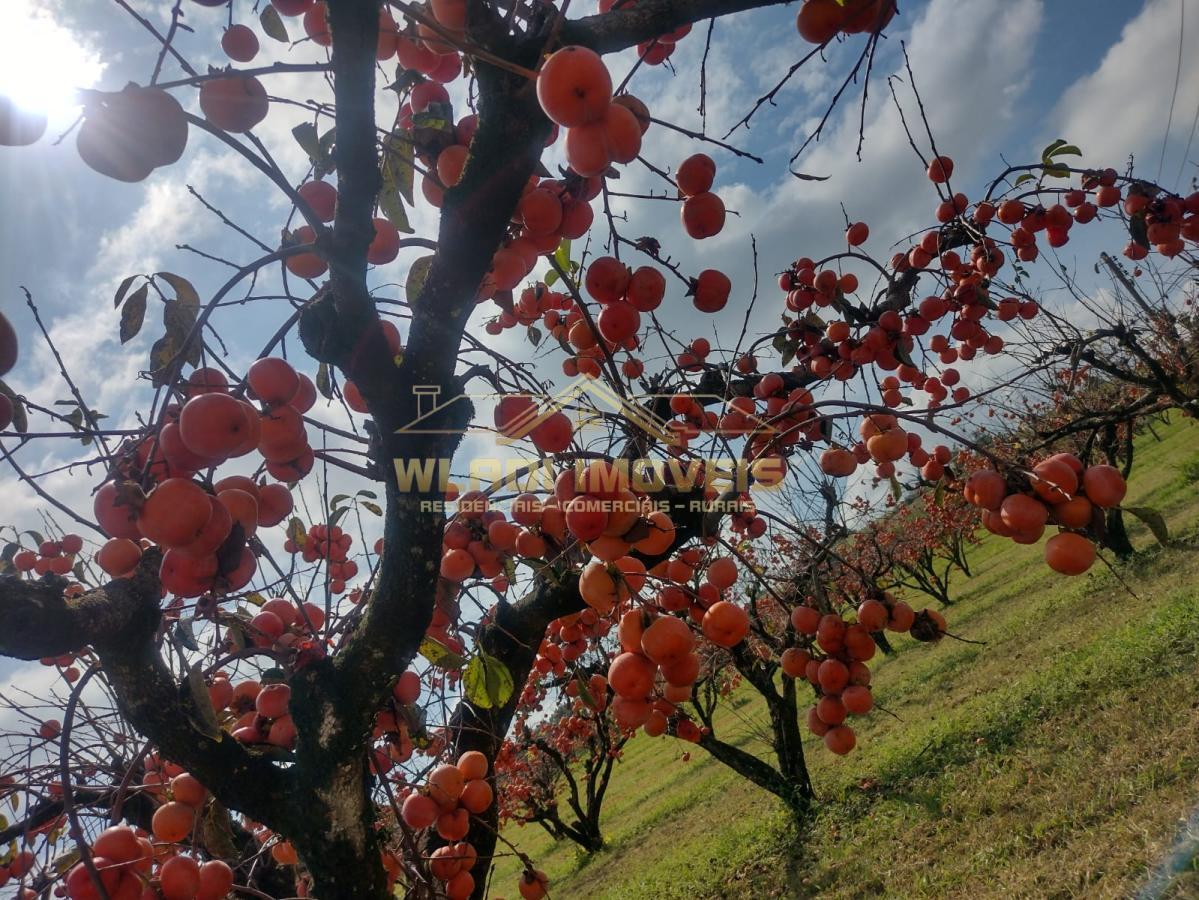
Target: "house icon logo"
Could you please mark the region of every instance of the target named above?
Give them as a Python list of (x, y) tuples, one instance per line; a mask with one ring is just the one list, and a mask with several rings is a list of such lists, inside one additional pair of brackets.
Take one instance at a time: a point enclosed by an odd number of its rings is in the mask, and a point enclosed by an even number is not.
[[(562, 412), (573, 411), (576, 431), (589, 424), (617, 417), (638, 432), (665, 446), (674, 447), (683, 444), (682, 436), (674, 425), (654, 411), (661, 408), (668, 409), (673, 394), (647, 394), (623, 396), (601, 380), (580, 376), (553, 394), (526, 394), (532, 402), (507, 424), (497, 441), (500, 445), (509, 446), (524, 440), (550, 417)], [(416, 385), (411, 388), (417, 400), (417, 415), (411, 422), (397, 429), (395, 433), (414, 434), (457, 434), (473, 432), (496, 433), (494, 428), (477, 425), (457, 429), (438, 427), (439, 422), (454, 421), (445, 414), (456, 404), (478, 400), (495, 403), (509, 395), (495, 392), (459, 394), (444, 402), (439, 402), (441, 388), (434, 385)], [(752, 413), (745, 413), (742, 428), (744, 434), (774, 433), (778, 430), (765, 420)], [(691, 394), (692, 398), (705, 407), (720, 408), (727, 401), (719, 395)]]

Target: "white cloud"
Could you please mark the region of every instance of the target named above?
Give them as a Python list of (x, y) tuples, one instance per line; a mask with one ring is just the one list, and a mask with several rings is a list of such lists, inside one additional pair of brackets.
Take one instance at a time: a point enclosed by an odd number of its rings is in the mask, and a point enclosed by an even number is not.
[[(1136, 155), (1138, 173), (1151, 179), (1156, 175), (1171, 102), (1181, 39), (1184, 52), (1162, 178), (1171, 187), (1183, 161), (1182, 154), (1199, 101), (1199, 74), (1193, 49), (1199, 41), (1199, 11), (1184, 0), (1148, 0), (1142, 11), (1125, 26), (1118, 41), (1110, 47), (1097, 69), (1072, 83), (1048, 118), (1055, 132), (1046, 134), (1046, 141), (1061, 136), (1081, 147), (1087, 163), (1121, 168), (1130, 154)], [(1180, 32), (1180, 11), (1189, 8), (1184, 30)]]

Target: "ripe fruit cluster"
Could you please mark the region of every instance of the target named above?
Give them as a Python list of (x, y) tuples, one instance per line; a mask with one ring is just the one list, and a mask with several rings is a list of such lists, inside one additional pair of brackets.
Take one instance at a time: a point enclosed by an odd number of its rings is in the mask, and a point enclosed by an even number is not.
[(1028, 475), (1017, 482), (1014, 476), (1010, 481), (993, 469), (980, 469), (969, 476), (962, 489), (966, 500), (982, 510), (982, 522), (988, 531), (1022, 544), (1033, 544), (1040, 540), (1048, 523), (1057, 525), (1060, 531), (1045, 543), (1045, 560), (1052, 569), (1066, 575), (1080, 575), (1090, 568), (1097, 556), (1095, 544), (1087, 535), (1095, 533), (1093, 522), (1102, 510), (1118, 506), (1126, 494), (1127, 484), (1118, 469), (1104, 464), (1086, 466), (1072, 453), (1058, 453), (1036, 464)]
[(487, 756), (477, 751), (467, 751), (460, 756), (456, 764), (439, 766), (430, 773), (424, 792), (413, 791), (404, 799), (401, 809), (401, 817), (405, 825), (416, 832), (433, 827), (441, 838), (450, 843), (432, 852), (429, 862), (430, 870), (434, 877), (443, 882), (448, 900), (466, 900), (474, 889), (474, 880), (470, 873), (477, 859), (475, 848), (464, 840), (470, 829), (470, 816), (483, 814), (494, 802), (493, 788), (487, 778), (489, 766)]
[(945, 634), (946, 622), (939, 612), (927, 609), (917, 613), (907, 604), (884, 592), (878, 592), (877, 596), (868, 598), (858, 606), (856, 622), (849, 623), (837, 612), (822, 612), (813, 605), (813, 598), (792, 610), (790, 617), (791, 626), (805, 645), (789, 647), (781, 655), (780, 664), (785, 676), (805, 679), (817, 690), (818, 700), (807, 712), (807, 726), (812, 733), (823, 738), (827, 749), (839, 755), (848, 754), (857, 743), (854, 729), (845, 723), (848, 715), (864, 715), (874, 706), (870, 686), (871, 674), (865, 663), (875, 655), (876, 645), (871, 633), (882, 631), (909, 632), (919, 641), (937, 641)]
[(537, 83), (538, 100), (547, 116), (555, 123), (566, 128), (565, 143), (566, 159), (573, 170), (583, 177), (603, 175), (612, 163), (628, 163), (635, 159), (640, 151), (643, 128), (636, 114), (625, 105), (613, 102), (611, 77), (601, 57), (589, 48), (569, 46), (557, 51), (546, 60), (539, 73)]
[(705, 154), (699, 153), (688, 158), (679, 165), (675, 178), (681, 196), (685, 198), (680, 209), (680, 217), (686, 233), (693, 239), (699, 240), (714, 236), (722, 230), (725, 222), (725, 207), (719, 196), (711, 192), (716, 170), (715, 162)]
[(125, 463), (125, 473), (135, 479), (145, 473), (159, 482), (146, 494), (132, 481), (106, 483), (95, 495), (94, 510), (101, 527), (112, 537), (96, 558), (109, 574), (124, 574), (135, 566), (142, 552), (136, 541), (145, 538), (165, 549), (161, 572), (164, 587), (182, 597), (200, 596), (220, 582), (232, 592), (248, 584), (256, 569), (256, 559), (245, 543), (260, 526), (275, 526), (292, 511), (292, 498), (284, 485), (260, 485), (245, 476), (231, 476), (216, 482), (211, 493), (194, 480), (196, 473), (257, 449), (266, 461), (267, 472), (280, 480), (295, 481), (311, 469), (313, 459), (302, 417), (316, 396), (308, 378), (297, 374), (285, 360), (267, 358), (253, 363), (246, 378), (250, 389), (264, 405), (263, 412), (230, 394), (223, 374), (211, 369), (196, 369), (185, 386), (189, 398), (182, 408), (169, 408), (158, 434), (138, 441)]
[[(86, 865), (80, 861), (68, 871), (62, 887), (70, 900), (99, 900), (103, 895), (112, 900), (137, 900), (149, 896), (160, 897), (164, 900), (219, 900), (229, 893), (234, 883), (234, 872), (224, 861), (211, 860), (202, 864), (192, 857), (165, 853), (153, 846), (145, 832), (126, 825), (112, 826), (100, 833), (90, 847), (91, 860), (103, 886), (104, 895), (98, 890)], [(156, 882), (158, 890), (154, 891), (150, 885)]]
[(877, 33), (887, 26), (897, 11), (896, 0), (805, 0), (797, 16), (797, 29), (804, 40), (814, 44), (825, 44), (839, 34)]
[(622, 652), (613, 658), (607, 674), (608, 683), (615, 695), (611, 708), (617, 724), (628, 731), (644, 726), (646, 735), (659, 736), (667, 731), (670, 718), (676, 715), (676, 735), (697, 742), (699, 734), (691, 720), (677, 716), (676, 704), (689, 699), (701, 669), (700, 657), (695, 651), (695, 637), (685, 620), (670, 614), (652, 616), (648, 609), (631, 609), (621, 617), (618, 635)]
[(65, 534), (60, 541), (44, 541), (40, 543), (37, 550), (22, 550), (15, 553), (12, 559), (13, 568), (22, 573), (32, 572), (39, 577), (51, 573), (64, 576), (71, 573), (75, 563), (75, 557), (83, 548), (83, 539), (78, 534)]
[[(218, 673), (209, 684), (209, 696), (219, 715), (226, 709), (235, 717), (229, 724), (233, 738), (243, 743), (254, 744), (266, 743), (287, 749), (294, 748), (297, 735), (295, 725), (289, 712), (291, 690), (288, 685), (278, 682), (261, 683), (255, 680), (243, 681), (234, 686), (223, 673)], [(299, 616), (286, 600), (274, 600), (267, 603), (278, 604), (278, 608), (260, 613), (251, 624), (262, 636), (278, 627), (279, 631), (271, 639), (287, 646), (296, 646), (303, 638), (298, 626)], [(323, 614), (318, 607), (308, 604), (304, 610), (317, 629), (323, 621)], [(277, 614), (288, 615), (283, 606), (291, 610), (291, 619), (285, 627)], [(260, 619), (264, 615), (274, 615), (279, 625)]]
[(895, 474), (895, 464), (906, 457), (926, 481), (935, 482), (942, 478), (953, 455), (948, 446), (938, 444), (931, 451), (924, 449), (921, 435), (903, 430), (895, 416), (883, 414), (873, 414), (864, 418), (859, 427), (861, 441), (849, 449), (834, 446), (825, 450), (820, 457), (821, 471), (833, 477), (846, 477), (853, 474), (859, 465), (871, 461), (875, 462), (875, 473), (878, 478), (889, 478)]
[(545, 557), (551, 541), (555, 547), (565, 544), (566, 520), (562, 510), (554, 500), (543, 502), (532, 494), (522, 494), (515, 499), (511, 507), (512, 520), (501, 510), (488, 508), (486, 497), (476, 492), (471, 492), (460, 497), (458, 513), (443, 532), (443, 553), (440, 565), (440, 576), (455, 586), (475, 576), (491, 579), (497, 590), (507, 590), (506, 561), (517, 558), (534, 559)]
[(328, 564), (329, 590), (335, 594), (342, 594), (346, 588), (346, 582), (358, 574), (358, 564), (348, 556), (353, 540), (353, 536), (336, 525), (315, 524), (311, 525), (298, 546), (294, 538), (289, 538), (285, 541), (284, 548), (286, 552), (300, 553), (304, 561), (309, 563), (324, 559)]
[(573, 423), (564, 412), (550, 408), (541, 409), (531, 396), (522, 394), (512, 394), (501, 397), (495, 408), (493, 416), (496, 427), (500, 434), (512, 440), (528, 437), (540, 451), (550, 454), (562, 452), (569, 447), (573, 436)]

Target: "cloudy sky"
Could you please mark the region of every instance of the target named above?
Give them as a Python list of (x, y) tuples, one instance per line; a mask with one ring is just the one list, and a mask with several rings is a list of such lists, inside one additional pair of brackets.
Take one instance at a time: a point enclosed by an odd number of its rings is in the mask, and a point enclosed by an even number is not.
[[(793, 166), (827, 181), (799, 181), (788, 172), (788, 161), (817, 123), (860, 52), (865, 39), (852, 37), (803, 69), (729, 141), (763, 158), (761, 165), (654, 125), (644, 155), (666, 170), (700, 149), (718, 162), (716, 189), (734, 212), (721, 235), (698, 244), (684, 237), (674, 203), (640, 200), (618, 202), (613, 212), (628, 215), (627, 236), (656, 235), (686, 272), (719, 265), (734, 281), (734, 300), (720, 316), (697, 315), (672, 280), (660, 318), (680, 340), (737, 336), (752, 286), (751, 236), (756, 239), (762, 284), (750, 331), (775, 328), (783, 305), (772, 276), (800, 254), (817, 258), (843, 248), (844, 214), (871, 224), (869, 250), (885, 260), (893, 242), (929, 221), (937, 199), (903, 133), (886, 78), (915, 124), (915, 103), (899, 50), (905, 43), (939, 149), (956, 160), (955, 187), (974, 196), (1009, 162), (1035, 161), (1042, 147), (1059, 136), (1082, 147), (1087, 164), (1122, 166), (1133, 156), (1139, 173), (1180, 189), (1192, 181), (1199, 145), (1191, 145), (1199, 104), (1199, 10), (1186, 0), (904, 0), (875, 61), (864, 111), (860, 84), (849, 88), (821, 134)], [(181, 162), (132, 187), (103, 178), (79, 162), (72, 135), (56, 146), (53, 139), (75, 120), (69, 97), (74, 86), (117, 89), (129, 81), (146, 82), (158, 56), (142, 27), (108, 0), (5, 0), (6, 26), (0, 37), (0, 91), (50, 108), (52, 134), (31, 149), (0, 148), (0, 306), (24, 338), (22, 361), (7, 381), (47, 405), (68, 395), (48, 349), (33, 339), (33, 321), (19, 288), (30, 289), (58, 348), (91, 404), (121, 425), (150, 394), (137, 377), (160, 330), (153, 304), (142, 335), (121, 348), (111, 296), (124, 276), (166, 270), (184, 274), (207, 298), (232, 270), (176, 247), (182, 244), (243, 264), (258, 255), (255, 246), (220, 223), (189, 194), (189, 186), (267, 245), (276, 246), (289, 206), (247, 164), (219, 144), (195, 132)], [(795, 33), (795, 4), (718, 22), (707, 61), (706, 134), (721, 138), (808, 48)], [(704, 47), (703, 27), (678, 44), (676, 72), (641, 69), (630, 86), (656, 117), (701, 131), (697, 69)], [(252, 361), (285, 312), (279, 300), (222, 309), (214, 319), (235, 370)], [(197, 68), (226, 64), (217, 42), (225, 13), (185, 2), (187, 31), (177, 46)], [(292, 107), (278, 105), (258, 132), (279, 164), (297, 183), (306, 175), (306, 158), (289, 133), (305, 117)], [(0, 522), (41, 528), (45, 504), (0, 470)], [(41, 478), (44, 488), (90, 512), (89, 494), (101, 473), (76, 467)], [(17, 454), (23, 466), (38, 473), (87, 456), (77, 443), (34, 443)], [(329, 90), (318, 75), (275, 77), (267, 87), (274, 96), (327, 99)], [(405, 254), (373, 275), (381, 296), (400, 297), (407, 269), (417, 254)], [(322, 59), (324, 53), (307, 42), (289, 46), (265, 39), (261, 61)], [(637, 194), (664, 184), (639, 164), (627, 167), (615, 189)], [(170, 17), (167, 2), (131, 1), (162, 29)], [(420, 234), (434, 237), (436, 218), (420, 200), (412, 218)], [(514, 330), (490, 342), (501, 350), (521, 353), (520, 335)], [(626, 53), (608, 62), (617, 82), (633, 63)], [(250, 0), (234, 0), (235, 18), (252, 23)], [(1063, 258), (1091, 254), (1097, 247), (1080, 241)], [(381, 98), (380, 120), (389, 124), (395, 99)], [(603, 216), (598, 214), (591, 252), (601, 251)], [(197, 107), (194, 89), (175, 92), (187, 108)], [(560, 359), (547, 356), (545, 377), (552, 377)], [(570, 12), (590, 11), (595, 0), (581, 0)], [(162, 79), (181, 76), (169, 58)], [(860, 120), (865, 138), (860, 161), (856, 153)], [(269, 277), (256, 292), (271, 294)]]

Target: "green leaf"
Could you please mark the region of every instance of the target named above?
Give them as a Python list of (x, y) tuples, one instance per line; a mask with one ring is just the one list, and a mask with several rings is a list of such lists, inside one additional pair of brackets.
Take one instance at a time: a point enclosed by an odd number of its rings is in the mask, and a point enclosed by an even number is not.
[(139, 333), (143, 325), (146, 310), (148, 293), (148, 284), (144, 284), (130, 296), (122, 309), (119, 329), (120, 341), (125, 344)]
[(554, 258), (562, 270), (569, 271), (571, 262), (570, 256), (572, 243), (570, 239), (563, 239), (555, 251)]
[(1070, 144), (1064, 144), (1055, 151), (1053, 155), (1054, 157), (1067, 156), (1082, 156), (1082, 151), (1077, 146)]
[(279, 14), (273, 5), (267, 4), (260, 15), (260, 23), (265, 34), (275, 40), (284, 43), (289, 42), (289, 36), (286, 28)]
[(331, 513), (328, 519), (328, 525), (332, 526), (337, 524), (353, 507), (347, 506), (335, 510)]
[(420, 295), (429, 276), (434, 257), (431, 255), (418, 258), (412, 264), (407, 275), (405, 287), (407, 298), (410, 303), (415, 301)]
[(1035, 180), (1036, 175), (1026, 172), (1015, 179), (1014, 184), (1015, 186), (1019, 186), (1025, 183)]
[(329, 368), (326, 363), (321, 362), (318, 368), (315, 384), (319, 393), (327, 399), (331, 400), (333, 397)]
[(894, 475), (889, 477), (889, 480), (892, 497), (897, 501), (902, 497), (902, 487)]
[(331, 498), (329, 502), (329, 506), (330, 510), (335, 509), (339, 503), (351, 499), (350, 495), (344, 494), (338, 494)]
[(114, 309), (119, 307), (125, 296), (135, 280), (141, 276), (135, 275), (131, 275), (122, 280), (118, 288), (114, 297)]
[(187, 307), (191, 307), (194, 311), (198, 311), (200, 306), (200, 298), (195, 288), (186, 278), (170, 272), (160, 272), (155, 274), (155, 278), (160, 278), (167, 282), (174, 290), (177, 301)]
[(1042, 161), (1048, 163), (1052, 158), (1059, 148), (1066, 145), (1065, 141), (1061, 139), (1057, 139), (1048, 145), (1042, 152)]
[(938, 506), (942, 506), (946, 484), (946, 478), (942, 478), (938, 480), (934, 493), (934, 504)]
[(1161, 513), (1154, 509), (1146, 507), (1120, 507), (1123, 511), (1132, 514), (1147, 526), (1161, 545), (1167, 547), (1171, 546), (1171, 541), (1166, 523)]
[(466, 663), (466, 659), (460, 654), (452, 650), (433, 638), (427, 636), (422, 641), (417, 651), (436, 667), (447, 670), (454, 670), (461, 669)]
[(364, 497), (372, 500), (377, 499), (377, 494), (373, 491), (364, 489), (357, 492), (356, 497)]
[(548, 287), (556, 283), (559, 278), (558, 274), (556, 270), (550, 269), (545, 275), (542, 282)]
[(20, 533), (29, 535), (33, 539), (35, 547), (45, 542), (44, 536), (39, 532), (35, 530), (27, 530)]
[(498, 659), (480, 651), (468, 664), (462, 678), (464, 693), (467, 699), (476, 706), (486, 709), (503, 706), (511, 696), (514, 690), (512, 675), (506, 666)]
[(379, 505), (371, 501), (361, 500), (360, 505), (377, 516), (382, 516), (383, 512)]
[(52, 865), (53, 870), (59, 875), (63, 875), (77, 863), (81, 860), (81, 854), (77, 846), (76, 847), (54, 859)]
[(211, 702), (206, 683), (202, 673), (201, 664), (197, 663), (189, 669), (187, 679), (188, 692), (192, 701), (188, 710), (188, 718), (195, 729), (211, 739), (219, 740), (223, 734)]
[(25, 407), (15, 392), (2, 380), (0, 380), (0, 392), (9, 397), (13, 408), (12, 417), (12, 429), (20, 434), (26, 433), (28, 429), (28, 420)]
[(542, 332), (536, 327), (532, 325), (528, 326), (527, 335), (529, 341), (535, 348), (539, 345), (542, 339)]

